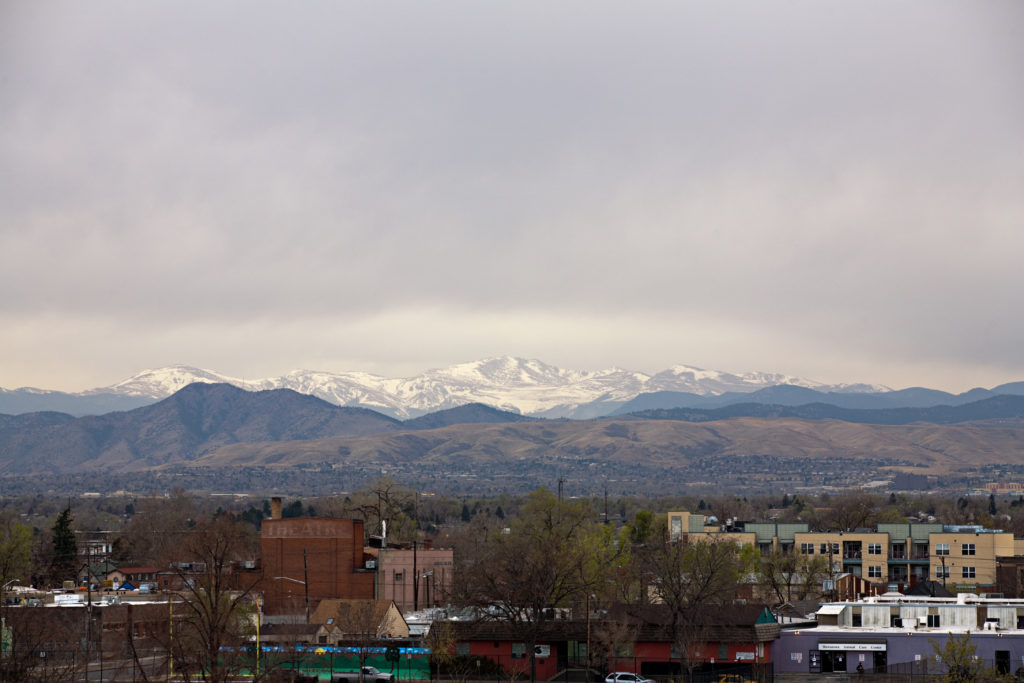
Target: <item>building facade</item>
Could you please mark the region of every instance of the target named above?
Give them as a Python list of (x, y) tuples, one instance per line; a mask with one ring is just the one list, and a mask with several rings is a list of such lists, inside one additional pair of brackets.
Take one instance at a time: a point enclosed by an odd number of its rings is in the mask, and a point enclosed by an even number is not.
[(946, 672), (936, 655), (936, 649), (942, 647), (950, 637), (968, 635), (978, 657), (1003, 673), (1013, 673), (1024, 665), (1024, 602), (981, 598), (972, 594), (961, 594), (955, 598), (914, 598), (898, 595), (885, 595), (854, 602), (823, 604), (817, 612), (817, 624), (783, 630), (776, 645), (775, 668), (776, 680), (785, 680), (785, 674), (834, 674), (859, 672), (933, 674)]
[(428, 548), (409, 549), (381, 548), (377, 552), (376, 596), (380, 599), (393, 601), (403, 611), (442, 606), (450, 602), (453, 574), (453, 550)]
[(364, 555), (364, 529), (362, 520), (300, 517), (287, 519), (275, 518), (262, 521), (261, 540), (263, 578), (260, 585), (264, 596), (264, 613), (268, 615), (292, 615), (311, 614), (323, 599), (372, 599), (374, 595), (374, 568), (367, 566), (367, 559)]
[(861, 577), (874, 584), (881, 584), (902, 590), (926, 580), (937, 580), (954, 592), (995, 592), (997, 584), (997, 558), (1024, 554), (1024, 540), (1015, 540), (1012, 533), (970, 525), (944, 525), (936, 523), (881, 523), (874, 529), (859, 529), (851, 531), (811, 531), (806, 523), (747, 522), (724, 525), (708, 525), (705, 516), (684, 512), (669, 512), (668, 517), (670, 539), (720, 538), (724, 536), (740, 543), (750, 543), (763, 553), (774, 551), (826, 556), (835, 575), (846, 573)]

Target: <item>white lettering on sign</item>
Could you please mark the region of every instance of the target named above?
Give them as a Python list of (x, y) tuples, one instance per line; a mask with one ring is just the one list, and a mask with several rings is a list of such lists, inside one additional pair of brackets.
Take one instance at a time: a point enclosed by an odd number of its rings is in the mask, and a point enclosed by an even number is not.
[(885, 643), (818, 643), (818, 649), (822, 651), (886, 651), (887, 647)]

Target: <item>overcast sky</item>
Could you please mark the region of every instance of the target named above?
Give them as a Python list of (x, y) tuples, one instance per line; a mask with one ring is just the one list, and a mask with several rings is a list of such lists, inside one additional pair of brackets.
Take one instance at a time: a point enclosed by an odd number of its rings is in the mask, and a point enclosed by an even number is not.
[(1007, 1), (603, 2), (162, 2), (3, 2), (0, 6), (0, 386), (80, 390), (117, 382), (145, 368), (184, 363), (252, 379), (299, 369), (364, 370), (395, 377), (495, 355), (516, 355), (578, 370), (617, 366), (651, 373), (677, 363), (728, 371), (780, 371), (821, 381), (921, 385), (956, 391), (1024, 378), (1024, 2)]

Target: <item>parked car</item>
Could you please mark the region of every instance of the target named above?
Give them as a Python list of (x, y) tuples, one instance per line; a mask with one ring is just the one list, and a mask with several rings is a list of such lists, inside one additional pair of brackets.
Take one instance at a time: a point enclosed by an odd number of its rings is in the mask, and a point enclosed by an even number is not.
[(331, 678), (332, 683), (393, 683), (394, 679), (394, 675), (390, 673), (381, 672), (373, 666), (362, 667), (362, 673), (361, 677), (359, 672), (334, 673)]
[(652, 680), (631, 672), (614, 672), (607, 675), (604, 683), (655, 683)]

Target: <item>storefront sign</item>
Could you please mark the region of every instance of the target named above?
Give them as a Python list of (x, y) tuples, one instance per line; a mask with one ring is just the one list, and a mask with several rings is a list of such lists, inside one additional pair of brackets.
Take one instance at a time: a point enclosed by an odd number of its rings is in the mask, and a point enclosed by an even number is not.
[(853, 652), (876, 651), (886, 651), (887, 648), (886, 643), (823, 643), (819, 642), (818, 647), (819, 651), (834, 651)]

